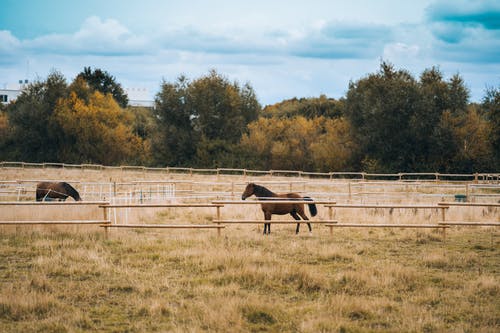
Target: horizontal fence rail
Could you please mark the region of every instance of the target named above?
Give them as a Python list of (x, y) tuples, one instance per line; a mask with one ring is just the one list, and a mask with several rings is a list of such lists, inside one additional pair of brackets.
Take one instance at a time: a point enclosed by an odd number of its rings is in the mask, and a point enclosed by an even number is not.
[(229, 224), (262, 224), (266, 223), (271, 224), (290, 224), (305, 223), (318, 224), (333, 223), (337, 223), (337, 221), (335, 220), (234, 220), (228, 219), (230, 220), (215, 220), (211, 221), (214, 223)]
[(102, 205), (106, 205), (110, 202), (100, 201), (50, 201), (52, 202), (44, 201), (36, 202), (38, 201), (9, 201), (1, 202), (0, 200), (0, 206), (83, 206)]
[(16, 220), (14, 221), (0, 221), (0, 225), (87, 225), (91, 225), (96, 224), (100, 225), (105, 224), (109, 224), (112, 222), (108, 220), (59, 220), (61, 221), (55, 220), (41, 220), (35, 221), (37, 220), (23, 221)]
[(215, 225), (203, 224), (180, 224), (176, 225), (170, 224), (116, 224), (104, 224), (100, 227), (109, 228), (148, 228), (153, 229), (151, 228), (158, 229), (222, 229), (226, 226)]
[[(109, 214), (108, 209), (114, 209), (145, 208), (216, 208), (217, 217), (220, 217), (220, 209), (224, 205), (209, 203), (199, 203), (201, 204), (193, 203), (163, 204), (115, 204), (110, 203), (98, 206), (103, 209), (104, 218), (107, 219)], [(220, 236), (220, 231), (225, 228), (225, 226), (209, 224), (127, 224), (129, 223), (123, 224), (111, 223), (113, 224), (105, 224), (101, 225), (105, 230), (107, 236), (108, 228), (128, 228), (161, 229), (217, 229), (218, 236)]]
[(14, 162), (8, 161), (1, 161), (0, 168), (47, 168), (70, 169), (93, 170), (99, 171), (106, 170), (113, 170), (156, 173), (183, 173), (191, 175), (195, 174), (232, 175), (240, 175), (244, 176), (255, 175), (265, 175), (272, 176), (324, 178), (331, 179), (393, 179), (406, 181), (423, 180), (431, 180), (435, 181), (452, 180), (491, 181), (500, 182), (500, 173), (449, 174), (445, 173), (404, 173), (404, 172), (388, 174), (359, 172), (309, 172), (293, 170), (270, 170), (266, 171), (260, 170), (229, 168), (205, 169), (174, 167), (156, 168), (140, 166), (109, 166), (89, 164), (43, 163)]
[(327, 200), (329, 201), (318, 200), (309, 200), (311, 201), (303, 200), (284, 200), (279, 200), (220, 200), (212, 201), (213, 204), (228, 205), (233, 205), (240, 204), (244, 205), (253, 204), (335, 204), (336, 201)]
[(225, 205), (221, 204), (103, 204), (105, 205), (100, 205), (101, 208), (191, 208), (201, 208), (206, 207), (204, 208), (215, 207), (222, 207)]
[[(24, 226), (50, 226), (61, 225), (70, 226), (91, 225), (95, 225), (99, 226), (104, 225), (110, 225), (111, 221), (105, 217), (104, 219), (76, 219), (54, 220), (0, 220), (0, 225), (5, 226), (13, 226), (17, 227)], [(37, 201), (25, 202), (16, 201), (12, 202), (0, 202), (0, 206), (5, 207), (11, 207), (15, 208), (20, 206), (24, 207), (28, 206), (40, 208), (47, 207), (54, 207), (83, 206), (95, 206), (99, 207), (104, 204), (108, 204), (108, 202), (100, 201), (88, 201), (84, 202), (80, 201), (70, 201), (36, 202)]]
[[(446, 211), (450, 207), (445, 205), (433, 205), (411, 204), (328, 204), (323, 205), (329, 209), (329, 215), (330, 219), (333, 219), (334, 213), (333, 209), (336, 208), (359, 209), (380, 209), (403, 210), (409, 209), (413, 210), (428, 209), (432, 209), (441, 210), (441, 221), (444, 222), (446, 218)], [(438, 228), (442, 230), (444, 240), (446, 236), (445, 231), (449, 226), (437, 223), (429, 224), (414, 223), (410, 224), (404, 223), (390, 223), (392, 224), (384, 223), (334, 223), (324, 225), (330, 228), (330, 234), (333, 234), (333, 228), (340, 228), (344, 227), (351, 228), (434, 228), (434, 229)]]

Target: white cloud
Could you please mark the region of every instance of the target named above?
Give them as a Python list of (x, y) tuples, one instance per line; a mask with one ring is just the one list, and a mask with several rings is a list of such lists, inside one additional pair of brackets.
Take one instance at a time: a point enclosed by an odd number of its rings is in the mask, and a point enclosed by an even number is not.
[(125, 55), (147, 53), (151, 48), (146, 39), (136, 36), (129, 32), (127, 28), (115, 20), (110, 19), (106, 20), (102, 20), (97, 17), (89, 17), (83, 23), (78, 31), (72, 34), (52, 34), (39, 37), (32, 40), (23, 41), (23, 46), (32, 53), (75, 54), (91, 54), (114, 55)]
[(10, 31), (0, 30), (0, 53), (4, 54), (11, 53), (15, 51), (19, 48), (21, 43), (20, 42), (16, 37), (14, 37)]
[(387, 44), (384, 48), (383, 54), (383, 58), (388, 59), (413, 59), (419, 56), (420, 51), (420, 47), (417, 45), (408, 45), (404, 43), (399, 42)]
[[(500, 47), (499, 29), (485, 29), (483, 25), (467, 25), (465, 29), (457, 22), (442, 19), (428, 20), (421, 18), (419, 22), (401, 23), (395, 18), (386, 22), (380, 19), (372, 21), (339, 18), (326, 12), (305, 19), (288, 17), (276, 24), (263, 20), (253, 22), (250, 16), (221, 22), (209, 21), (205, 15), (201, 21), (190, 20), (188, 24), (168, 18), (154, 30), (142, 31), (129, 20), (105, 19), (95, 16), (86, 18), (77, 30), (71, 33), (50, 34), (20, 41), (10, 31), (0, 31), (0, 64), (9, 64), (10, 67), (0, 66), (0, 78), (19, 80), (19, 68), (25, 69), (26, 59), (30, 60), (30, 70), (43, 77), (53, 68), (58, 69), (70, 80), (86, 66), (98, 67), (108, 71), (127, 87), (147, 87), (153, 95), (159, 88), (162, 78), (172, 82), (182, 73), (194, 79), (214, 69), (234, 80), (251, 83), (264, 104), (277, 102), (284, 98), (317, 96), (322, 93), (339, 98), (346, 92), (349, 80), (355, 80), (377, 70), (380, 59), (387, 60), (418, 75), (426, 68), (443, 65), (455, 72), (463, 60), (471, 66), (475, 62), (491, 65), (498, 72), (498, 58), (495, 53)], [(484, 77), (484, 81), (491, 80), (494, 70), (473, 78)], [(445, 38), (456, 38), (453, 44)]]

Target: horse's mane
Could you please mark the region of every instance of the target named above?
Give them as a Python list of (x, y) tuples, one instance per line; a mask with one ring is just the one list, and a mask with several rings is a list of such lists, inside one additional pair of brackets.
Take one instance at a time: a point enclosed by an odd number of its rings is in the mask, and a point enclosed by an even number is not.
[(74, 188), (69, 184), (65, 182), (62, 182), (61, 184), (65, 189), (67, 193), (68, 194), (76, 200), (76, 201), (81, 200), (79, 193), (77, 192), (75, 188)]
[(276, 194), (268, 189), (262, 186), (255, 184), (254, 185), (254, 192), (257, 197), (271, 197), (276, 196)]

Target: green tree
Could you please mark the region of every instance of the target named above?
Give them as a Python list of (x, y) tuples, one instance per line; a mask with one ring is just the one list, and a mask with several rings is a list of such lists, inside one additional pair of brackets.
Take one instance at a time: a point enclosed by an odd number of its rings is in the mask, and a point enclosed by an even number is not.
[(156, 97), (155, 115), (158, 120), (158, 139), (153, 142), (156, 158), (156, 163), (162, 165), (196, 165), (206, 167), (222, 166), (237, 163), (233, 151), (246, 129), (247, 124), (256, 119), (260, 111), (260, 106), (250, 85), (246, 84), (242, 87), (237, 83), (231, 83), (215, 71), (211, 71), (209, 74), (191, 82), (182, 76), (174, 83), (163, 82), (161, 90)]
[[(353, 138), (360, 149), (359, 156), (374, 165), (378, 165), (383, 169), (375, 171), (397, 171), (412, 170), (416, 156), (414, 138), (410, 129), (410, 122), (420, 101), (418, 85), (412, 76), (405, 70), (395, 70), (392, 65), (383, 62), (378, 73), (372, 74), (365, 78), (349, 84), (349, 88), (345, 102), (345, 114), (351, 125)], [(363, 168), (360, 161), (358, 167)]]
[(359, 157), (362, 169), (364, 165), (372, 171), (396, 172), (401, 171), (447, 171), (459, 152), (461, 145), (457, 140), (457, 128), (464, 124), (460, 120), (466, 116), (469, 93), (460, 75), (453, 76), (449, 81), (445, 81), (441, 72), (436, 68), (426, 69), (417, 82), (406, 70), (395, 70), (392, 65), (383, 62), (379, 72), (350, 84), (345, 105), (345, 113), (351, 124), (353, 136), (359, 148)]
[(494, 157), (496, 160), (496, 165), (500, 164), (500, 87), (496, 88), (488, 88), (482, 102), (481, 107), (485, 115), (489, 121), (491, 125), (491, 136), (490, 140), (492, 144), (494, 151)]
[(152, 143), (154, 163), (161, 166), (188, 166), (193, 160), (196, 153), (196, 145), (199, 139), (197, 133), (195, 133), (192, 120), (194, 115), (188, 104), (189, 97), (188, 92), (189, 80), (184, 76), (180, 76), (175, 83), (171, 83), (163, 81), (160, 91), (156, 96), (155, 101), (155, 107), (153, 112), (157, 122), (157, 133), (153, 138)]
[(10, 155), (13, 159), (32, 162), (58, 161), (58, 148), (62, 142), (61, 129), (60, 125), (54, 121), (53, 114), (57, 101), (67, 95), (67, 85), (66, 80), (62, 74), (56, 71), (52, 71), (45, 81), (37, 81), (28, 85), (22, 92), (15, 102), (10, 104), (7, 108), (7, 112), (10, 128), (11, 126), (11, 144), (8, 150), (12, 152)]
[[(440, 120), (445, 120), (451, 117), (455, 118), (465, 114), (467, 108), (469, 93), (463, 81), (459, 75), (454, 75), (447, 83), (443, 78), (442, 73), (436, 68), (432, 68), (424, 71), (421, 75), (419, 84), (421, 97), (419, 107), (415, 109), (415, 113), (412, 118), (411, 127), (415, 138), (416, 156), (418, 160), (414, 162), (415, 170), (421, 170), (425, 171), (434, 170), (445, 171), (451, 166), (448, 164), (441, 164), (443, 160), (452, 160), (458, 151), (458, 145), (454, 141), (452, 132), (447, 130), (448, 126)], [(444, 112), (451, 113), (443, 119)], [(446, 125), (444, 129), (439, 128), (442, 125)]]
[(210, 140), (221, 139), (230, 143), (234, 143), (238, 142), (244, 132), (248, 123), (256, 119), (260, 110), (260, 106), (257, 101), (252, 89), (248, 84), (242, 89), (237, 82), (232, 83), (212, 69), (209, 74), (196, 80), (190, 84), (188, 93), (189, 97), (189, 106), (192, 112), (193, 127), (201, 136)]
[(341, 101), (336, 101), (335, 99), (329, 98), (322, 94), (319, 98), (301, 98), (299, 99), (295, 98), (287, 100), (271, 105), (266, 106), (263, 110), (262, 115), (265, 117), (289, 117), (302, 116), (306, 118), (311, 119), (322, 116), (332, 118), (341, 116), (343, 106)]
[(111, 94), (116, 101), (122, 108), (126, 108), (128, 104), (128, 97), (122, 88), (121, 84), (117, 83), (115, 77), (110, 74), (106, 71), (104, 71), (98, 68), (92, 70), (91, 67), (84, 67), (83, 71), (77, 75), (77, 78), (83, 78), (88, 84), (92, 90), (101, 92), (103, 94)]
[[(7, 113), (0, 109), (0, 160), (6, 161), (11, 159), (11, 153), (12, 144), (11, 131), (8, 118)], [(3, 104), (0, 106), (3, 110)]]

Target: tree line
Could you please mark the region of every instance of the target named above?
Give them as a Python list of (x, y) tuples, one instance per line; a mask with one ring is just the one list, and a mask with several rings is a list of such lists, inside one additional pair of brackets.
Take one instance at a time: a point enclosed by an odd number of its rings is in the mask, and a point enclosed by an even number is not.
[(156, 96), (154, 108), (130, 107), (124, 90), (112, 75), (105, 71), (87, 67), (69, 84), (61, 73), (54, 71), (45, 79), (29, 84), (15, 101), (3, 107), (0, 113), (0, 159), (33, 162), (94, 163), (109, 165), (177, 166), (206, 168), (223, 167), (262, 169), (281, 169), (326, 172), (332, 171), (403, 172), (497, 172), (500, 159), (500, 88), (488, 88), (481, 103), (471, 103), (465, 81), (457, 74), (446, 80), (438, 68), (425, 69), (417, 79), (407, 71), (382, 61), (378, 71), (350, 83), (346, 95), (338, 100), (323, 95), (311, 98), (293, 98), (262, 108), (251, 85), (232, 82), (214, 70), (199, 78), (192, 80), (181, 74), (174, 82), (163, 81)]

